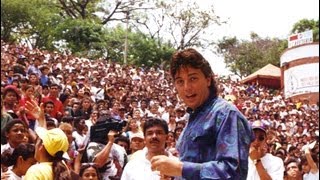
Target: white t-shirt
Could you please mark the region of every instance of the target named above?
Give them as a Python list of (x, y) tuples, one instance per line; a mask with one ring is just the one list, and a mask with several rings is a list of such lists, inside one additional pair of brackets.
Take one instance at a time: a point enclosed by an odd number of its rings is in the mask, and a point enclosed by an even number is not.
[(7, 172), (9, 173), (9, 178), (8, 176), (7, 180), (22, 180), (22, 177), (19, 176), (15, 174), (12, 170), (8, 170)]
[(303, 175), (303, 180), (319, 180), (319, 171), (318, 169), (317, 173), (314, 174), (310, 172), (306, 174)]
[[(283, 180), (284, 173), (285, 167), (284, 169), (284, 164), (282, 159), (271, 154), (267, 153), (266, 155), (261, 158), (261, 162), (264, 168), (273, 180)], [(248, 171), (247, 180), (260, 180), (260, 177), (257, 170), (255, 165), (253, 161), (248, 157), (249, 158), (248, 167)]]
[[(147, 152), (147, 148), (144, 148), (141, 153), (134, 158), (133, 158), (128, 162), (123, 171), (121, 178), (121, 180), (160, 180), (160, 172), (158, 171), (152, 171), (151, 168), (151, 162), (147, 159), (146, 158)], [(175, 158), (177, 158), (170, 154), (169, 155), (170, 157)]]
[[(126, 152), (124, 148), (117, 144), (113, 143), (112, 147), (111, 148), (108, 160), (106, 163), (108, 168), (103, 172), (101, 174), (103, 178), (103, 180), (109, 180), (109, 176), (114, 176), (117, 174), (117, 170), (116, 166), (114, 162), (114, 159), (117, 159), (119, 163), (119, 164), (122, 168), (124, 167), (127, 156)], [(90, 142), (88, 145), (87, 150), (87, 154), (89, 161), (89, 162), (93, 162), (96, 155), (98, 153), (106, 146), (102, 144), (94, 142)]]
[(73, 131), (72, 136), (74, 138), (78, 148), (81, 148), (84, 144), (86, 137), (86, 135), (80, 135), (77, 131)]

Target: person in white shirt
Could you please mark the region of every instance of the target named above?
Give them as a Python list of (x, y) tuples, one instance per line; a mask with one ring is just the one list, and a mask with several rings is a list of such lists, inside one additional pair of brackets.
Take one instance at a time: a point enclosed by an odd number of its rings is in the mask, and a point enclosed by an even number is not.
[(26, 173), (27, 171), (30, 166), (36, 163), (36, 161), (34, 157), (35, 152), (35, 148), (33, 144), (25, 143), (20, 143), (14, 150), (12, 154), (11, 155), (10, 150), (6, 151), (2, 154), (1, 155), (1, 164), (2, 164), (8, 167), (9, 167), (7, 172), (6, 170), (7, 175), (6, 179), (9, 180), (20, 180), (24, 178), (22, 178)]
[(165, 143), (167, 138), (168, 130), (168, 126), (165, 120), (157, 118), (150, 118), (144, 123), (143, 131), (145, 139), (146, 147), (139, 152), (135, 152), (137, 153), (136, 157), (129, 161), (125, 167), (120, 180), (153, 180), (168, 179), (172, 178), (168, 176), (161, 175), (159, 171), (151, 169), (151, 163), (150, 161), (153, 156), (160, 155), (166, 155), (175, 158), (169, 153), (165, 149)]
[(269, 153), (267, 153), (267, 143), (266, 145), (267, 135), (266, 126), (260, 121), (256, 121), (252, 123), (252, 128), (254, 132), (255, 136), (255, 140), (251, 143), (250, 147), (249, 156), (248, 171), (247, 180), (283, 180), (284, 172), (284, 164), (282, 159)]
[(310, 145), (307, 145), (304, 150), (305, 154), (305, 157), (303, 156), (300, 163), (302, 165), (302, 169), (304, 173), (303, 178), (303, 180), (319, 180), (319, 168), (317, 166), (317, 160), (316, 156), (314, 159), (312, 156), (309, 148), (308, 146)]

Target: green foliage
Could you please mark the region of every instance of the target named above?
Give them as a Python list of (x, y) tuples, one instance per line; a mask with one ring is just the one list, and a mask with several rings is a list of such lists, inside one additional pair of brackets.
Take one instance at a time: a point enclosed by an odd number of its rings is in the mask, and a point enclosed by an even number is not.
[(24, 4), (22, 0), (1, 0), (1, 39), (5, 40), (6, 41), (14, 41), (13, 34), (14, 33), (14, 29), (20, 29), (27, 25), (29, 18), (30, 20), (30, 15), (27, 10), (26, 12), (25, 10), (30, 8), (30, 4), (26, 3), (25, 2)]
[(217, 52), (223, 55), (227, 67), (229, 67), (231, 72), (242, 77), (247, 76), (261, 68), (270, 63), (274, 65), (279, 66), (280, 62), (279, 63), (280, 56), (283, 51), (287, 45), (285, 40), (273, 39), (261, 39), (258, 35), (253, 33), (251, 36), (251, 40), (249, 41), (246, 40), (240, 41), (235, 37), (229, 38), (225, 37), (218, 42), (218, 48)]
[(316, 42), (320, 41), (319, 40), (319, 19), (317, 20), (310, 19), (312, 20), (304, 19), (303, 19), (294, 24), (293, 29), (292, 27), (291, 33), (294, 33), (292, 34), (303, 32), (309, 30), (313, 30), (313, 40)]
[[(159, 64), (165, 61), (169, 60), (174, 50), (171, 46), (167, 44), (163, 44), (160, 46), (157, 45), (157, 40), (151, 38), (144, 34), (140, 32), (133, 32), (129, 29), (127, 37), (128, 37), (128, 55), (127, 60), (129, 64), (140, 65), (145, 64), (146, 66), (150, 66), (154, 64)], [(114, 61), (122, 62), (124, 55), (123, 53), (124, 49), (124, 45), (126, 33), (125, 29), (119, 26), (117, 28), (111, 29), (107, 32), (106, 39), (108, 55), (108, 58)]]
[(51, 35), (54, 28), (60, 21), (61, 19), (57, 14), (58, 10), (52, 1), (44, 0), (30, 0), (26, 1), (22, 0), (1, 0), (1, 38), (6, 41), (15, 41), (19, 40), (23, 38), (28, 38), (33, 37), (35, 42), (33, 46), (41, 48), (45, 47), (50, 49), (51, 42), (53, 41), (53, 37)]
[(101, 25), (90, 21), (91, 20), (73, 19), (69, 18), (60, 23), (56, 28), (54, 36), (56, 37), (56, 40), (66, 40), (68, 49), (70, 47), (71, 52), (81, 56), (97, 57), (101, 56), (105, 51), (104, 47), (106, 46), (105, 40), (106, 42), (105, 32)]

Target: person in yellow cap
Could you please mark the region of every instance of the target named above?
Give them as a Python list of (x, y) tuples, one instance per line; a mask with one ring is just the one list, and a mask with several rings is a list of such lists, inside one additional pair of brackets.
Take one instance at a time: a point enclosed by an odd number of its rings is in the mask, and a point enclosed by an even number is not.
[(43, 180), (64, 179), (71, 179), (71, 172), (66, 165), (63, 159), (68, 159), (67, 151), (69, 147), (68, 139), (64, 132), (60, 128), (55, 128), (48, 130), (42, 127), (38, 127), (36, 130), (37, 137), (35, 145), (35, 158), (39, 163), (31, 166), (26, 173), (24, 179), (29, 180), (39, 179)]

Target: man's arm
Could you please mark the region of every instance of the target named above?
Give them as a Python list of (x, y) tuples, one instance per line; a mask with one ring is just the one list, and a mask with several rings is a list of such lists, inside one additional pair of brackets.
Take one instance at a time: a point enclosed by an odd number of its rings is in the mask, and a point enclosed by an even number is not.
[(250, 159), (255, 163), (255, 166), (260, 178), (261, 179), (270, 180), (272, 179), (270, 175), (268, 173), (263, 165), (262, 161), (261, 163), (261, 158), (263, 157), (266, 152), (262, 152), (266, 149), (264, 149), (260, 147), (257, 148), (251, 145), (250, 149), (249, 154)]
[(95, 155), (94, 160), (94, 164), (95, 162), (100, 169), (101, 166), (102, 168), (104, 164), (108, 161), (110, 152), (114, 142), (114, 135), (118, 134), (114, 131), (110, 130), (108, 134), (108, 142), (106, 146), (98, 153)]
[(253, 138), (253, 133), (246, 119), (236, 111), (233, 110), (228, 112), (222, 112), (222, 116), (216, 117), (217, 121), (215, 124), (217, 132), (219, 132), (216, 137), (217, 141), (213, 144), (211, 144), (207, 152), (213, 152), (211, 159), (206, 162), (200, 163), (175, 160), (164, 156), (158, 157), (157, 156), (151, 159), (152, 169), (160, 171), (163, 174), (171, 176), (181, 176), (187, 179), (204, 179), (208, 178), (217, 179), (228, 179), (241, 178), (239, 175), (246, 176), (247, 170), (249, 150), (249, 146)]
[(305, 153), (308, 164), (309, 165), (311, 169), (310, 170), (311, 173), (314, 174), (318, 172), (318, 168), (311, 155), (311, 153), (309, 148), (308, 145), (305, 149)]

